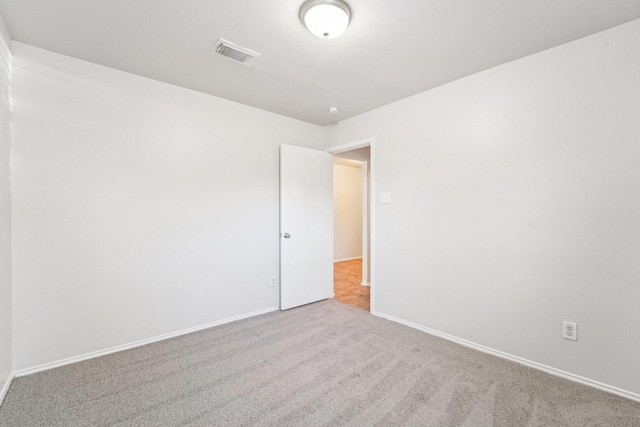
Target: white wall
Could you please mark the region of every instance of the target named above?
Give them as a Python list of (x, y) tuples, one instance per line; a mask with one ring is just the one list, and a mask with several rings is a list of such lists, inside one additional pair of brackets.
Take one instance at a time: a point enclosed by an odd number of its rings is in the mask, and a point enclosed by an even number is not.
[(333, 163), (333, 190), (334, 212), (334, 261), (347, 260), (362, 257), (362, 168)]
[[(489, 70), (381, 108), (326, 128), (326, 147), (335, 146), (371, 137), (376, 137), (376, 192), (391, 191), (392, 204), (376, 207), (376, 311), (526, 359), (629, 391), (640, 397), (640, 308), (640, 19), (631, 23)], [(579, 342), (564, 341), (560, 336), (562, 319), (579, 323)]]
[(11, 84), (11, 67), (10, 38), (3, 20), (0, 15), (0, 404), (3, 397), (3, 391), (12, 370), (12, 287), (11, 278), (12, 274), (11, 267)]
[(270, 288), (270, 276), (278, 276), (278, 196), (279, 144), (284, 143), (322, 149), (322, 128), (246, 106), (55, 54), (14, 42), (14, 189), (13, 208), (14, 274), (14, 368), (18, 370), (278, 306), (278, 288)]

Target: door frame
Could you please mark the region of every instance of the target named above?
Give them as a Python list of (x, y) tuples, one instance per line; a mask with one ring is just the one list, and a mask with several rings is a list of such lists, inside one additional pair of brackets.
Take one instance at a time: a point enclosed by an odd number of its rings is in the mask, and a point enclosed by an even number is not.
[(370, 205), (371, 211), (369, 220), (371, 233), (369, 244), (371, 255), (369, 259), (369, 265), (370, 275), (369, 279), (370, 287), (370, 313), (376, 314), (375, 305), (375, 276), (375, 261), (376, 257), (375, 252), (375, 214), (376, 210), (375, 175), (375, 138), (371, 137), (366, 139), (356, 141), (328, 148), (324, 150), (331, 154), (338, 154), (344, 152), (366, 147), (370, 147), (370, 157), (368, 165), (370, 173), (371, 179), (369, 191), (370, 197)]
[(367, 161), (363, 161), (361, 174), (362, 178), (362, 199), (361, 203), (362, 207), (362, 233), (363, 237), (362, 242), (362, 265), (367, 268), (362, 268), (362, 276), (361, 285), (366, 286), (370, 286), (370, 282), (369, 273), (371, 269), (369, 255), (371, 252), (370, 242), (371, 238), (370, 218), (372, 200), (369, 182), (370, 171), (369, 168), (370, 159)]

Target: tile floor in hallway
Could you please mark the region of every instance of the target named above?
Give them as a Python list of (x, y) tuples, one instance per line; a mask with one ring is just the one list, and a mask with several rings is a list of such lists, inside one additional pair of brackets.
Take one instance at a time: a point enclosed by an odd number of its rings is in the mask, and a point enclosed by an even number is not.
[(370, 286), (361, 286), (362, 274), (362, 259), (343, 261), (334, 263), (334, 286), (335, 300), (366, 310), (370, 311)]

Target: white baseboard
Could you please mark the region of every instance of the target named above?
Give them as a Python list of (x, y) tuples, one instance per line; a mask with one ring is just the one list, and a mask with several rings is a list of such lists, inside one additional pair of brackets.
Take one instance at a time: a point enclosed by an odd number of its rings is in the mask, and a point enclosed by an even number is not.
[(360, 257), (347, 258), (334, 260), (334, 263), (348, 261), (359, 259), (362, 259), (362, 256), (358, 256)]
[(0, 390), (0, 405), (2, 405), (4, 399), (14, 377), (14, 373), (10, 373), (10, 374), (2, 388)]
[(364, 286), (370, 286), (370, 283), (368, 283), (362, 282), (361, 285)]
[(640, 394), (635, 393), (567, 372), (500, 351), (487, 347), (435, 330), (398, 318), (372, 310), (371, 314), (416, 329), (434, 336), (442, 338), (475, 350), (515, 362), (526, 366), (535, 369), (585, 385), (626, 398), (635, 401), (640, 402)]
[(114, 353), (138, 347), (160, 341), (210, 328), (235, 321), (260, 315), (279, 310), (279, 306), (269, 308), (224, 319), (193, 327), (174, 332), (153, 337), (118, 346), (113, 347), (76, 356), (16, 371), (13, 373), (15, 377), (19, 377), (63, 366), (82, 361)]

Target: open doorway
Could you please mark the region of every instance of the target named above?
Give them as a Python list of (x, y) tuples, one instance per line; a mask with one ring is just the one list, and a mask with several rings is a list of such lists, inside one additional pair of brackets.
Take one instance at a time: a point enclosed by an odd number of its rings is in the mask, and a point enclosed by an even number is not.
[(371, 198), (370, 194), (371, 184), (371, 175), (370, 171), (371, 157), (370, 145), (334, 153), (334, 289), (335, 299), (350, 305), (369, 311), (371, 307), (370, 291), (371, 227)]

